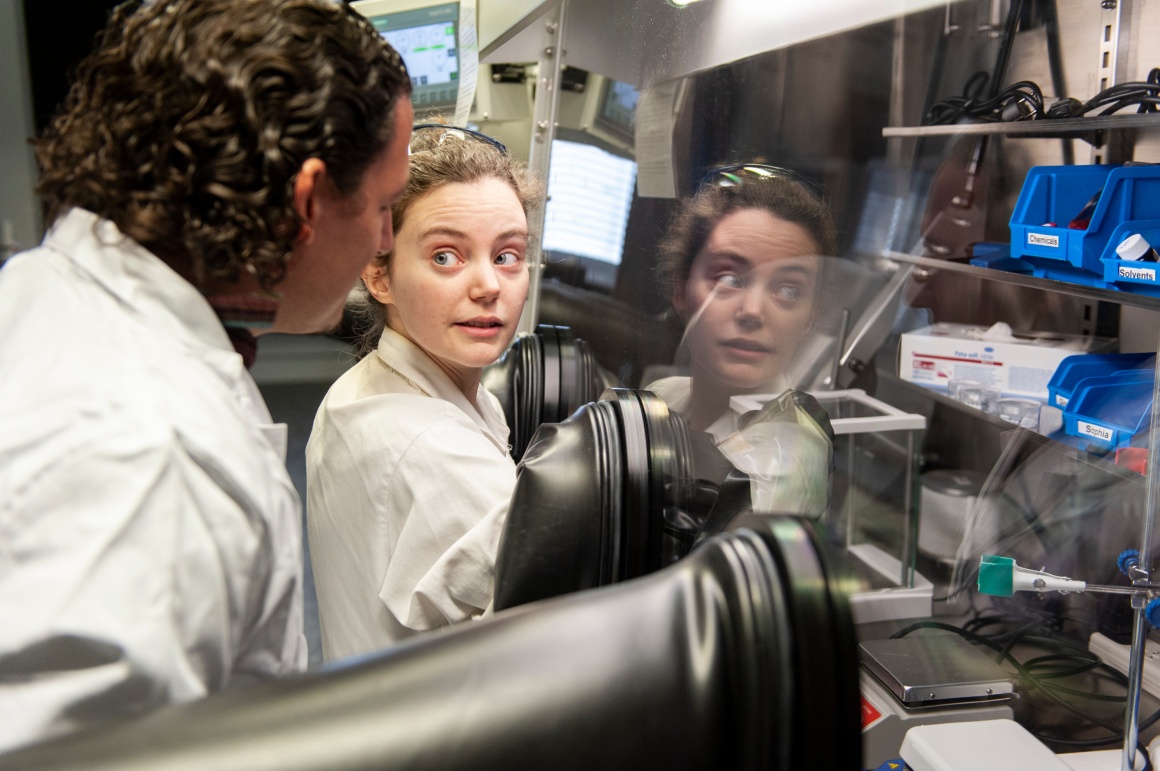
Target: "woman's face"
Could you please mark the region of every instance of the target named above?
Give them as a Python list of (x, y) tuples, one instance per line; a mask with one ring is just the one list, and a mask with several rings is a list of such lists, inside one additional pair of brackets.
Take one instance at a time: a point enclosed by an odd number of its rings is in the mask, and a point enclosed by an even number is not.
[(396, 236), (389, 267), (381, 279), (367, 283), (375, 297), (387, 305), (387, 324), (422, 348), (460, 387), (478, 377), (479, 371), (499, 358), (513, 339), (528, 290), (529, 276), (526, 258), (528, 238), (527, 219), (514, 190), (505, 182), (492, 178), (470, 183), (450, 183), (436, 188), (411, 203)]
[(701, 251), (694, 258), (687, 280), (674, 292), (674, 305), (687, 322), (685, 339), (690, 349), (693, 377), (733, 393), (750, 392), (770, 384), (788, 367), (799, 345), (811, 329), (820, 260), (818, 247), (805, 228), (778, 218), (761, 209), (743, 209), (728, 214), (715, 225)]

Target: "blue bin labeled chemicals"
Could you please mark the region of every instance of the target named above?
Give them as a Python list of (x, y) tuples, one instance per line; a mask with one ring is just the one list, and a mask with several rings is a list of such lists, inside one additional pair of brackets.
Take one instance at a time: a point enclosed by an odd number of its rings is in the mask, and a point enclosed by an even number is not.
[(1151, 415), (1154, 375), (1152, 371), (1135, 370), (1107, 376), (1086, 378), (1076, 384), (1073, 394), (1063, 414), (1064, 430), (1066, 434), (1087, 440), (1091, 449), (1113, 449), (1129, 445), (1133, 436), (1148, 429)]
[(1053, 374), (1048, 384), (1048, 405), (1062, 409), (1067, 407), (1078, 384), (1086, 378), (1106, 376), (1131, 370), (1139, 370), (1154, 371), (1154, 353), (1139, 353), (1089, 354), (1072, 355), (1062, 360)]
[[(1036, 273), (1047, 277), (1106, 287), (1105, 268), (1101, 258), (1109, 254), (1114, 258), (1113, 230), (1127, 222), (1160, 219), (1160, 165), (1034, 166), (1028, 173), (1010, 222), (1012, 258), (1025, 258), (1038, 268)], [(1069, 227), (1069, 222), (1079, 225), (1086, 221), (1086, 227)]]

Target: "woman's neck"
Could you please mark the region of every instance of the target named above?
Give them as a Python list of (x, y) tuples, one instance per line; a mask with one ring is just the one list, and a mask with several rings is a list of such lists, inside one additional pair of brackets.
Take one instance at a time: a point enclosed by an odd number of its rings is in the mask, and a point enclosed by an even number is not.
[(444, 372), (472, 406), (478, 411), (477, 396), (482, 376), (482, 369), (474, 368), (465, 369), (452, 366), (427, 353), (430, 359)]
[(699, 376), (695, 372), (690, 379), (690, 400), (684, 415), (691, 430), (705, 432), (729, 407), (731, 392), (721, 384), (715, 382), (710, 378)]
[(467, 368), (457, 367), (437, 357), (418, 344), (405, 330), (392, 323), (389, 315), (386, 327), (408, 340), (427, 356), (436, 367), (446, 374), (451, 381), (473, 407), (478, 410), (477, 395), (482, 376), (482, 368)]

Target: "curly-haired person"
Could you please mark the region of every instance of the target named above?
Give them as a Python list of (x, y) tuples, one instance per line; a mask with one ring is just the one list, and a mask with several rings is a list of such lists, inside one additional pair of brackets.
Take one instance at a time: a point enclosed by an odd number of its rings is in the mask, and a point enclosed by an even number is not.
[(365, 265), (392, 245), (391, 207), (405, 187), (411, 115), (409, 78), (398, 54), (355, 11), (328, 0), (156, 0), (124, 4), (114, 12), (53, 123), (35, 144), (50, 227), (41, 247), (13, 257), (0, 272), (0, 688), (0, 750), (303, 667), (300, 503), (284, 467), (285, 426), (275, 426), (247, 370), (257, 333), (321, 331), (336, 326), (347, 294)]

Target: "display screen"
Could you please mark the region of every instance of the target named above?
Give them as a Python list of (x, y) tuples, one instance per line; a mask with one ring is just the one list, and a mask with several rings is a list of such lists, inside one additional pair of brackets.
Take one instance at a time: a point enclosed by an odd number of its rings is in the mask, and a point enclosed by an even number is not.
[(636, 163), (591, 145), (556, 139), (552, 146), (543, 241), (544, 249), (597, 260), (615, 265), (621, 262), (627, 220), (635, 186)]
[(377, 30), (401, 55), (411, 77), (413, 95), (412, 100), (416, 109), (454, 106), (457, 96), (459, 65), (456, 30), (459, 12), (458, 3), (446, 3), (418, 9), (370, 16), (370, 20)]
[(618, 81), (608, 80), (596, 121), (599, 126), (631, 142), (634, 131), (635, 110), (639, 97), (638, 91), (630, 84)]

